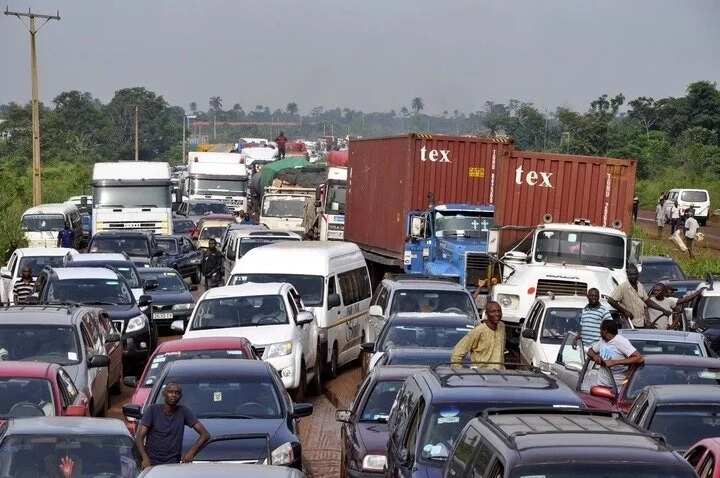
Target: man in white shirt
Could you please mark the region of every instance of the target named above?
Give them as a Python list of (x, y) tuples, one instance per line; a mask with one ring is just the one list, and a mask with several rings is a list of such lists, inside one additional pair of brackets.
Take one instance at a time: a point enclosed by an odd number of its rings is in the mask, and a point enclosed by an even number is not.
[[(596, 364), (609, 369), (612, 374), (612, 377), (618, 390), (622, 387), (626, 379), (627, 373), (630, 365), (641, 364), (645, 361), (642, 356), (635, 348), (628, 339), (618, 334), (617, 323), (612, 319), (603, 321), (600, 328), (601, 340), (595, 343), (588, 351), (588, 355)], [(599, 385), (612, 387), (612, 382), (607, 374), (599, 374)]]
[(684, 225), (685, 235), (685, 240), (688, 250), (689, 256), (694, 259), (693, 248), (693, 244), (697, 234), (699, 227), (699, 223), (694, 217), (694, 212), (692, 209), (688, 209), (685, 213), (685, 221)]
[(678, 204), (676, 200), (671, 207), (671, 234), (674, 234), (675, 230), (680, 227), (680, 209)]

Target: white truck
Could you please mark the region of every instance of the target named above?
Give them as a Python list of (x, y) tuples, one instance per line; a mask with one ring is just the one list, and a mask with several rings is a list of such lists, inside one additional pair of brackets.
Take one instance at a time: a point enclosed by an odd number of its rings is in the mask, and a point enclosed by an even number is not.
[(236, 153), (224, 153), (205, 152), (201, 153), (190, 153), (187, 171), (185, 175), (185, 187), (186, 197), (190, 199), (220, 199), (233, 211), (247, 211), (248, 205), (247, 195), (248, 177), (248, 171), (243, 159)]
[(597, 288), (601, 294), (609, 295), (617, 285), (627, 280), (626, 269), (628, 262), (639, 264), (640, 244), (630, 240), (622, 230), (604, 227), (591, 226), (586, 221), (576, 221), (572, 224), (548, 223), (539, 226), (527, 236), (514, 248), (505, 254), (501, 260), (504, 265), (502, 282), (492, 288), (492, 298), (501, 305), (505, 322), (518, 323), (525, 319), (537, 296), (553, 295), (558, 296), (584, 296), (589, 288)]
[(304, 236), (315, 221), (315, 202), (316, 190), (312, 188), (290, 187), (277, 187), (267, 186), (263, 196), (259, 222), (271, 230), (288, 231), (297, 233)]
[(93, 233), (116, 230), (144, 230), (159, 234), (168, 235), (172, 234), (171, 171), (167, 162), (148, 162), (122, 161), (120, 162), (100, 162), (95, 164), (93, 170), (93, 202), (92, 229)]
[(347, 186), (347, 167), (329, 167), (327, 182), (321, 188), (319, 218), (319, 240), (344, 240), (344, 235), (345, 211)]

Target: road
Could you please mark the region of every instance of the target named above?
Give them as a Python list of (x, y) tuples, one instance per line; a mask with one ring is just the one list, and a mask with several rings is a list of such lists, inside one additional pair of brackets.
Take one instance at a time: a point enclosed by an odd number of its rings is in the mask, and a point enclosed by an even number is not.
[[(705, 247), (716, 250), (720, 250), (720, 223), (716, 218), (710, 220), (706, 226), (700, 228), (700, 230), (705, 236)], [(656, 232), (655, 211), (647, 210), (640, 210), (638, 218), (641, 226), (648, 231), (651, 235)], [(669, 237), (669, 226), (667, 226), (665, 230)]]

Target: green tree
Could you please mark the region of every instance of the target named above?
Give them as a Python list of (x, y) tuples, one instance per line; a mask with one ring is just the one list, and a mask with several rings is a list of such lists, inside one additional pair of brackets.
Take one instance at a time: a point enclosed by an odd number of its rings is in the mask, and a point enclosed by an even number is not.
[(287, 113), (292, 117), (294, 117), (298, 112), (298, 107), (297, 103), (293, 102), (291, 102), (287, 104), (286, 109)]
[(421, 97), (416, 97), (412, 99), (411, 104), (411, 108), (416, 116), (421, 111), (424, 109), (424, 103)]

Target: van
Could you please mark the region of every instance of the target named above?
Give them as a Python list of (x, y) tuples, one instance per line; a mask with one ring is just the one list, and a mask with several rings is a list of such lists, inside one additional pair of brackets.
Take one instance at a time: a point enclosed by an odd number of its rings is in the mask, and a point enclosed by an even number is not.
[(227, 285), (233, 285), (251, 282), (289, 282), (299, 292), (306, 309), (312, 311), (316, 319), (319, 334), (318, 347), (318, 356), (327, 375), (333, 378), (337, 373), (338, 367), (358, 358), (361, 350), (361, 345), (369, 335), (368, 326), (368, 314), (371, 298), (371, 284), (364, 256), (356, 244), (346, 242), (284, 241), (253, 249), (236, 262)]
[(695, 217), (701, 226), (705, 226), (708, 220), (710, 205), (710, 198), (707, 190), (699, 189), (670, 189), (667, 194), (664, 206), (667, 211), (676, 200), (682, 213), (689, 208), (693, 208)]
[(301, 241), (302, 237), (295, 233), (286, 231), (254, 230), (250, 229), (246, 230), (232, 231), (228, 236), (227, 244), (221, 250), (223, 257), (223, 262), (224, 280), (227, 282), (236, 263), (245, 254), (252, 249), (277, 242), (286, 241)]
[(82, 222), (78, 208), (72, 203), (53, 203), (32, 207), (24, 212), (21, 219), (21, 225), (28, 247), (40, 247), (51, 248), (58, 247), (58, 233), (68, 224), (74, 233), (74, 248), (78, 250), (82, 236)]

